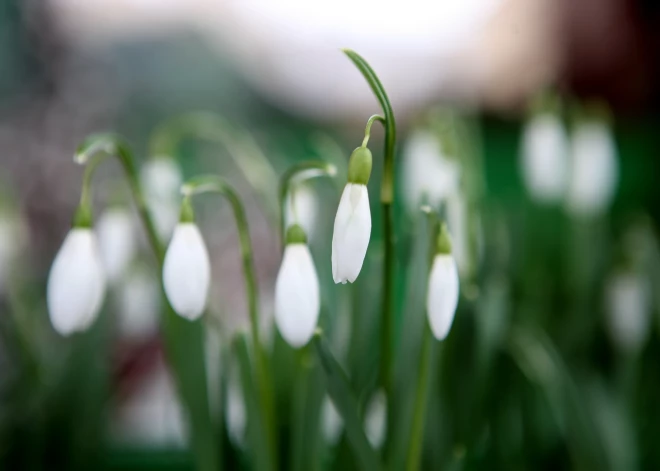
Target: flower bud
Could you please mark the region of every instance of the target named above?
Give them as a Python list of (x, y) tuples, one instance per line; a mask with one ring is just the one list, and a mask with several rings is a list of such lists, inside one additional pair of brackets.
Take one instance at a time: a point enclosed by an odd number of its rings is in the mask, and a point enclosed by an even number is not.
[(369, 180), (372, 168), (372, 152), (366, 147), (357, 147), (352, 153), (349, 160), (348, 171), (348, 182), (364, 185), (367, 185)]
[(310, 238), (313, 238), (316, 221), (316, 217), (318, 210), (318, 202), (314, 193), (308, 185), (301, 184), (296, 186), (295, 191), (289, 193), (286, 202), (286, 217), (285, 221), (288, 226), (294, 224), (299, 224)]
[(74, 227), (67, 235), (54, 261), (49, 274), (47, 290), (47, 298), (49, 314), (52, 325), (62, 336), (86, 330), (94, 321), (98, 315), (105, 293), (106, 281), (96, 237), (91, 229), (86, 227)]
[(191, 222), (181, 222), (175, 229), (169, 246), (166, 252), (163, 269), (163, 281), (166, 295), (171, 305), (178, 314), (190, 320), (196, 320), (202, 315), (207, 303), (211, 275), (209, 255), (204, 241), (197, 225)]
[(103, 213), (99, 219), (95, 229), (98, 239), (100, 251), (106, 274), (109, 282), (115, 282), (124, 272), (136, 253), (136, 235), (134, 232), (134, 220), (131, 213), (127, 210), (122, 208), (114, 208)]
[(610, 277), (606, 285), (606, 322), (611, 340), (622, 353), (636, 353), (641, 349), (650, 334), (651, 314), (651, 299), (652, 291), (647, 279), (637, 273), (620, 273)]
[(145, 193), (145, 198), (158, 233), (163, 240), (169, 240), (177, 223), (179, 213), (180, 189), (182, 182), (181, 172), (176, 162), (170, 158), (156, 158), (147, 162), (141, 170), (141, 183)]
[(378, 389), (374, 394), (366, 408), (364, 425), (366, 434), (369, 441), (374, 448), (380, 448), (385, 440), (387, 429), (386, 417), (387, 403), (387, 399), (382, 389)]
[(302, 347), (309, 342), (317, 325), (320, 309), (320, 294), (319, 282), (312, 258), (307, 245), (305, 233), (300, 226), (294, 225), (287, 230), (286, 244), (282, 264), (277, 278), (275, 290), (275, 320), (279, 330), (285, 340), (294, 348)]
[(453, 322), (458, 301), (459, 291), (459, 279), (456, 264), (451, 251), (451, 241), (446, 226), (443, 224), (436, 242), (436, 253), (434, 257), (428, 284), (426, 309), (430, 326), (434, 336), (439, 340), (446, 338)]
[(336, 409), (330, 398), (327, 395), (324, 399), (322, 406), (322, 429), (325, 442), (332, 446), (336, 445), (341, 435), (343, 428), (343, 420)]
[(371, 228), (371, 218), (367, 188), (364, 184), (351, 183), (349, 178), (349, 182), (344, 188), (335, 219), (332, 244), (332, 262), (333, 278), (336, 283), (354, 282), (362, 267), (369, 243)]
[(542, 203), (551, 203), (560, 201), (564, 195), (567, 182), (568, 152), (568, 139), (563, 125), (558, 115), (548, 112), (532, 117), (525, 126), (523, 132), (521, 150), (521, 163), (523, 178), (528, 191), (533, 198)]

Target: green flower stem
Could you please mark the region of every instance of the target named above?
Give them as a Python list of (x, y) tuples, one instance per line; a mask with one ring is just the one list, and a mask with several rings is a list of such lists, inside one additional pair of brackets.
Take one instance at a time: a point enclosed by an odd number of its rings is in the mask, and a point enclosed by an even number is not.
[(248, 132), (240, 128), (219, 115), (210, 112), (200, 111), (195, 111), (178, 116), (165, 122), (153, 133), (150, 145), (150, 155), (155, 158), (174, 155), (177, 148), (182, 140), (192, 137), (218, 143), (224, 146), (236, 165), (259, 197), (260, 203), (271, 223), (275, 226), (277, 219), (277, 204), (272, 197), (276, 190), (273, 183), (277, 181), (276, 172), (256, 142)]
[(406, 465), (406, 470), (411, 471), (415, 471), (420, 469), (420, 461), (424, 435), (424, 429), (429, 388), (429, 367), (433, 348), (432, 335), (428, 327), (428, 323), (425, 322), (420, 359), (419, 373), (417, 379), (415, 402), (413, 417), (410, 433), (410, 440), (408, 448), (408, 453)]
[(384, 117), (380, 115), (372, 115), (369, 119), (365, 128), (365, 136), (362, 143), (362, 147), (366, 147), (370, 138), (370, 135), (371, 129), (373, 122), (377, 120), (381, 122), (381, 123), (385, 125), (386, 121)]
[[(162, 324), (167, 356), (173, 371), (180, 394), (189, 414), (192, 435), (191, 440), (197, 464), (197, 469), (205, 471), (213, 471), (222, 469), (209, 408), (206, 373), (204, 368), (203, 329), (201, 322), (190, 322), (177, 315), (166, 301), (166, 310)], [(162, 270), (165, 252), (165, 246), (159, 238), (139, 184), (138, 173), (133, 156), (128, 146), (117, 136), (110, 134), (91, 135), (78, 147), (74, 160), (80, 164), (88, 164), (92, 167), (86, 170), (83, 185), (82, 205), (90, 205), (91, 201), (90, 192), (92, 175), (99, 162), (109, 156), (116, 156), (122, 165), (137, 208), (147, 233), (149, 242), (155, 254), (160, 269)]]
[(273, 468), (276, 468), (277, 458), (277, 449), (275, 432), (275, 414), (271, 384), (268, 372), (266, 354), (260, 341), (259, 334), (258, 294), (253, 258), (253, 254), (246, 215), (239, 196), (235, 190), (221, 177), (213, 175), (203, 175), (188, 180), (181, 189), (185, 199), (203, 193), (218, 193), (227, 198), (231, 205), (236, 221), (239, 237), (248, 305), (254, 351), (254, 357), (257, 381), (264, 424), (268, 439), (268, 451)]
[(392, 374), (393, 325), (393, 309), (394, 303), (392, 297), (395, 291), (394, 280), (395, 251), (394, 240), (393, 211), (392, 207), (394, 194), (394, 163), (396, 136), (396, 126), (393, 111), (388, 97), (380, 81), (374, 71), (364, 59), (352, 50), (344, 49), (343, 51), (360, 71), (368, 83), (379, 102), (384, 114), (385, 137), (383, 174), (381, 184), (381, 202), (383, 210), (384, 238), (384, 256), (382, 300), (381, 335), (380, 381), (388, 399), (388, 435), (392, 427)]
[(333, 177), (337, 174), (337, 170), (335, 166), (323, 161), (305, 161), (294, 165), (285, 172), (280, 179), (278, 198), (280, 206), (280, 214), (279, 223), (282, 246), (284, 246), (286, 233), (285, 221), (286, 213), (286, 199), (289, 193), (294, 190), (295, 185), (312, 178), (324, 176)]

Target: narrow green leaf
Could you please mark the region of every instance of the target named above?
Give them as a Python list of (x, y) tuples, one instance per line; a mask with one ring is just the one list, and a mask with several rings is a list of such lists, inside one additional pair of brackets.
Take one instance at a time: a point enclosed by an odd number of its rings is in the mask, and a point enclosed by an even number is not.
[(313, 340), (325, 375), (327, 390), (337, 410), (343, 418), (347, 437), (363, 469), (371, 471), (382, 469), (378, 456), (370, 444), (365, 434), (362, 421), (359, 414), (357, 401), (349, 386), (349, 382), (343, 370), (329, 350), (320, 332), (316, 332)]

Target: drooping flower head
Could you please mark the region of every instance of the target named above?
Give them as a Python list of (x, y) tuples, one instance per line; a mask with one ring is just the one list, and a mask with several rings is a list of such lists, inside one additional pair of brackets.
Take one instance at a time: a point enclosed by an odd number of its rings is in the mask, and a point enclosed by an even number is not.
[(48, 309), (51, 322), (56, 331), (62, 335), (68, 335), (86, 330), (96, 319), (102, 305), (106, 289), (106, 278), (96, 236), (91, 227), (91, 216), (88, 210), (79, 208), (74, 221), (73, 227), (69, 232), (55, 258), (49, 274), (47, 289), (47, 297)]
[(335, 219), (332, 246), (332, 262), (333, 278), (336, 283), (354, 282), (361, 270), (369, 243), (371, 228), (371, 218), (367, 186), (372, 166), (372, 155), (367, 147), (359, 147), (353, 151), (349, 162), (348, 181), (343, 191)]
[(165, 256), (163, 270), (163, 281), (165, 292), (170, 303), (176, 312), (183, 317), (192, 320), (198, 319), (206, 307), (209, 292), (211, 272), (209, 255), (199, 228), (195, 223), (191, 205), (189, 199), (184, 199), (181, 211), (180, 223), (176, 226)]
[(446, 338), (453, 322), (458, 301), (459, 291), (459, 279), (456, 264), (453, 256), (450, 237), (446, 225), (443, 224), (438, 237), (428, 285), (426, 306), (429, 323), (434, 336), (439, 340)]
[(284, 339), (294, 348), (302, 347), (309, 342), (317, 325), (320, 309), (320, 292), (319, 283), (315, 267), (307, 244), (306, 235), (301, 226), (293, 225), (287, 230), (286, 243), (282, 264), (277, 278), (275, 290), (275, 320), (278, 328)]

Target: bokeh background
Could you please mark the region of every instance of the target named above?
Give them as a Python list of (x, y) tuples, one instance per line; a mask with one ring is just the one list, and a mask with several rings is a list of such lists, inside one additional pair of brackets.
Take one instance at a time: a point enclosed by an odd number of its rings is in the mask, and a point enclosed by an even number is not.
[[(158, 328), (158, 275), (138, 230), (135, 237), (142, 251), (134, 277), (108, 292), (103, 319), (109, 326), (119, 318), (145, 316), (139, 327), (104, 328), (99, 335), (74, 342), (56, 335), (49, 324), (44, 290), (50, 265), (67, 232), (80, 195), (81, 169), (71, 159), (78, 144), (90, 133), (111, 130), (125, 136), (142, 162), (149, 156), (151, 136), (163, 121), (197, 109), (213, 112), (246, 131), (269, 163), (268, 175), (279, 176), (296, 161), (323, 158), (338, 165), (341, 177), (351, 150), (361, 142), (367, 117), (380, 110), (362, 76), (338, 49), (350, 46), (370, 62), (390, 95), (398, 126), (398, 171), (405, 164), (405, 141), (433, 116), (458, 115), (473, 162), (466, 171), (480, 187), (475, 205), (481, 230), (474, 269), (462, 281), (462, 298), (451, 335), (438, 351), (423, 468), (582, 469), (657, 469), (660, 465), (660, 410), (656, 399), (660, 394), (660, 259), (656, 226), (660, 217), (658, 111), (660, 93), (660, 5), (651, 0), (492, 0), (383, 2), (368, 0), (305, 2), (293, 0), (5, 0), (0, 3), (0, 206), (5, 222), (0, 224), (0, 449), (2, 469), (193, 469), (184, 416), (163, 358)], [(527, 192), (520, 167), (521, 135), (534, 99), (549, 88), (568, 105), (597, 100), (608, 108), (619, 168), (614, 200), (598, 217), (576, 217), (560, 205), (539, 205)], [(358, 392), (369, 389), (377, 347), (379, 273), (382, 253), (378, 199), (382, 130), (375, 125), (371, 142), (376, 164), (370, 190), (375, 228), (365, 269), (354, 287), (335, 287), (330, 276), (330, 238), (338, 196), (336, 184), (314, 181), (312, 247), (324, 293), (324, 315)], [(221, 145), (198, 139), (183, 139), (174, 156), (187, 177), (206, 171), (225, 174), (245, 198), (255, 255), (266, 338), (272, 338), (273, 287), (280, 261), (280, 243), (272, 209)], [(221, 326), (217, 347), (248, 324), (237, 238), (228, 205), (211, 199), (200, 206), (199, 220), (212, 256), (213, 286), (209, 310)], [(397, 362), (402, 372), (415, 370), (418, 334), (407, 334), (424, 321), (422, 298), (426, 257), (424, 223), (406, 207), (402, 189), (395, 207), (397, 230)], [(643, 310), (647, 319), (634, 349), (622, 348), (605, 318), (615, 305), (624, 313)], [(101, 168), (94, 187), (98, 215), (112, 202), (129, 200), (119, 165), (109, 163)], [(350, 448), (341, 436), (318, 452), (313, 468), (353, 467)], [(620, 300), (609, 288), (622, 270), (643, 280), (644, 295)], [(249, 454), (227, 431), (221, 433), (230, 469), (250, 468)], [(229, 387), (223, 404), (241, 422), (240, 392)], [(293, 407), (282, 389), (281, 410)]]

